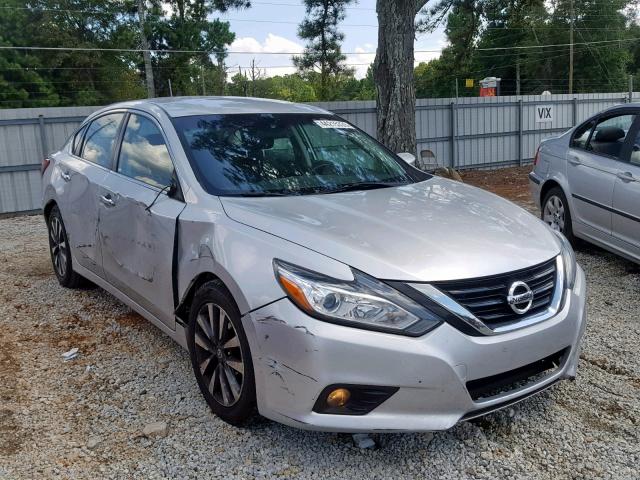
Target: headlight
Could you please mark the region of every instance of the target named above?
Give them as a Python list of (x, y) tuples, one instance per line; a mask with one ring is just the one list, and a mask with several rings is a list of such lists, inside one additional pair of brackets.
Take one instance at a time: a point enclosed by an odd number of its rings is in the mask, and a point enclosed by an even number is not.
[(564, 235), (558, 231), (554, 230), (553, 231), (559, 238), (561, 245), (562, 262), (564, 267), (565, 289), (573, 289), (575, 282), (576, 273), (577, 267), (575, 254), (571, 245)]
[(360, 328), (413, 336), (423, 335), (440, 324), (441, 318), (389, 286), (356, 270), (352, 270), (354, 277), (354, 281), (345, 281), (336, 279), (275, 259), (274, 266), (276, 278), (291, 301), (307, 314), (324, 321)]

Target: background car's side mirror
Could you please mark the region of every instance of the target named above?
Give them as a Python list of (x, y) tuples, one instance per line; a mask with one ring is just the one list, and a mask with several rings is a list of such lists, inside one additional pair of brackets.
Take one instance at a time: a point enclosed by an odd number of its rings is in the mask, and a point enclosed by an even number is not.
[(405, 152), (401, 153), (396, 154), (408, 164), (413, 166), (415, 163), (416, 159), (415, 155), (414, 155), (410, 153)]

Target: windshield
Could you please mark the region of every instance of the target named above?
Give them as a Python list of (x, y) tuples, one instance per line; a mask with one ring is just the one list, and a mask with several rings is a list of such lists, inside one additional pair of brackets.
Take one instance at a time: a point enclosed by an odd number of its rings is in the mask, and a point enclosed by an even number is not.
[(289, 195), (323, 193), (407, 184), (429, 177), (410, 167), (366, 134), (337, 117), (326, 115), (294, 114), (230, 114), (225, 115), (190, 116), (174, 118), (173, 122), (196, 175), (205, 190), (216, 195)]

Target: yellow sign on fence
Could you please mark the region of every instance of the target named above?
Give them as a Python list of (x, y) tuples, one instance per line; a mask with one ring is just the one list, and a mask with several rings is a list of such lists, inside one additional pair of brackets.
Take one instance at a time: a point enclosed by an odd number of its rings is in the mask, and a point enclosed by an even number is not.
[(469, 78), (465, 79), (465, 84), (466, 88), (473, 88), (474, 86), (474, 79), (470, 79)]

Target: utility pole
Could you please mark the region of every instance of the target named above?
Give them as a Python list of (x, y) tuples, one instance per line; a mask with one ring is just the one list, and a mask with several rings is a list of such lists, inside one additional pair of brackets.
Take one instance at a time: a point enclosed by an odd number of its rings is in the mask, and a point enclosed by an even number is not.
[(202, 95), (204, 96), (206, 95), (205, 90), (205, 86), (204, 69), (202, 65), (201, 66), (201, 71), (202, 89)]
[(458, 83), (458, 79), (456, 76), (455, 83), (455, 89), (456, 101), (458, 101), (459, 95), (459, 88)]
[(171, 79), (168, 79), (168, 83), (169, 91), (171, 98), (173, 95), (172, 88)]
[(138, 13), (140, 28), (141, 46), (143, 50), (143, 55), (145, 70), (145, 77), (147, 88), (147, 92), (148, 98), (155, 98), (155, 90), (151, 56), (145, 30), (145, 0), (138, 0)]
[(520, 96), (521, 92), (521, 86), (520, 69), (520, 65), (519, 56), (516, 65), (516, 96)]
[(570, 0), (570, 47), (569, 70), (569, 78), (568, 93), (571, 94), (573, 93), (573, 81), (574, 59), (574, 0)]
[(631, 103), (633, 102), (633, 75), (630, 74), (629, 77), (629, 87), (628, 98), (628, 102)]

